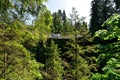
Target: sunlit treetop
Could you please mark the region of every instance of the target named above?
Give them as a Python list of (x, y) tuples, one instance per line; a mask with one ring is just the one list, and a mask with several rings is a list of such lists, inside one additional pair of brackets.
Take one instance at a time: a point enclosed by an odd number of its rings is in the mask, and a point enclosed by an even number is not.
[(120, 23), (120, 15), (116, 14), (113, 15), (108, 19), (104, 22), (102, 26), (105, 27), (103, 26), (108, 26), (108, 29), (107, 30), (103, 29), (104, 30), (98, 30), (95, 34), (96, 37), (100, 37), (102, 39), (106, 40), (115, 38), (119, 38), (117, 39), (120, 40), (120, 25), (119, 27)]

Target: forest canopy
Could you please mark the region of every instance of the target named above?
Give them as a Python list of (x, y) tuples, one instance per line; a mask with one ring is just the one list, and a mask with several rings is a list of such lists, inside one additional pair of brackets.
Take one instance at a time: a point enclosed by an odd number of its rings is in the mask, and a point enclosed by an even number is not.
[(48, 0), (1, 0), (0, 3), (0, 80), (119, 80), (120, 78), (120, 58), (120, 29), (120, 14), (119, 16), (120, 8), (120, 0), (91, 0), (91, 17), (89, 25), (84, 21), (85, 17), (79, 17), (79, 15), (76, 8), (74, 6), (71, 10), (70, 17), (69, 19), (66, 15), (66, 11), (60, 9), (57, 11), (52, 13), (43, 3)]

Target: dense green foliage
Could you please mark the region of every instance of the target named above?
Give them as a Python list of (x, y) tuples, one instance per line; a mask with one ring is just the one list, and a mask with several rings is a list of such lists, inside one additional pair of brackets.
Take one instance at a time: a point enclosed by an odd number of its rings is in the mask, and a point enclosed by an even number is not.
[(109, 26), (109, 29), (107, 30), (100, 30), (96, 32), (95, 36), (98, 37), (99, 37), (104, 40), (111, 40), (115, 38), (116, 38), (116, 40), (107, 44), (103, 45), (99, 45), (98, 47), (98, 51), (100, 54), (98, 57), (97, 62), (100, 67), (101, 71), (100, 72), (95, 74), (92, 76), (92, 80), (119, 80), (120, 78), (119, 67), (120, 69), (120, 64), (119, 59), (120, 55), (119, 51), (120, 53), (120, 40), (119, 42), (120, 38), (120, 27), (119, 29), (120, 21), (120, 15), (116, 14), (115, 14), (112, 16), (104, 22), (103, 27), (105, 26)]
[[(0, 3), (0, 79), (3, 80), (39, 80), (43, 79), (41, 72), (38, 70), (45, 65), (41, 64), (43, 63), (38, 63), (33, 56), (34, 56), (32, 49), (33, 46), (36, 46), (37, 42), (41, 40), (45, 40), (47, 35), (50, 30), (50, 26), (52, 21), (52, 17), (49, 11), (48, 11), (45, 7), (43, 12), (42, 9), (36, 10), (39, 11), (39, 14), (35, 14), (35, 12), (32, 13), (33, 10), (34, 11), (35, 6), (37, 9), (39, 4), (40, 6), (43, 1), (39, 0), (35, 1), (36, 0), (26, 1), (28, 0), (23, 1), (13, 0), (2, 0)], [(27, 15), (34, 15), (38, 17), (36, 18), (35, 19), (34, 24), (30, 26), (27, 26), (25, 20), (24, 20), (26, 16), (27, 13), (30, 13)], [(27, 9), (30, 8), (31, 10), (31, 11)], [(36, 6), (33, 5), (36, 4)], [(41, 10), (42, 12), (42, 13), (40, 12)], [(38, 32), (41, 31), (43, 32)]]
[[(120, 79), (119, 75), (120, 77), (119, 68), (119, 27), (120, 21), (119, 23), (120, 16), (117, 14), (113, 14), (115, 13), (119, 13), (120, 8), (119, 5), (120, 5), (119, 0), (93, 0), (92, 2), (91, 15), (90, 30), (92, 33), (93, 35), (95, 32), (95, 43), (97, 43), (98, 44), (97, 51), (98, 56), (96, 56), (97, 58), (96, 65), (97, 63), (96, 69), (97, 67), (97, 71), (92, 75), (91, 80), (118, 80)], [(112, 15), (114, 16), (111, 16)]]
[(84, 55), (85, 55), (83, 50), (83, 46), (81, 46), (76, 42), (78, 41), (74, 41), (74, 40), (69, 42), (68, 41), (67, 46), (70, 46), (66, 48), (69, 50), (67, 51), (63, 54), (67, 57), (65, 58), (69, 60), (68, 62), (69, 66), (67, 66), (66, 73), (66, 78), (67, 76), (66, 80), (68, 79), (71, 80), (88, 80), (89, 74), (90, 74), (90, 70), (87, 62), (84, 57)]
[[(120, 4), (119, 0), (93, 0), (92, 2), (91, 15), (91, 19), (90, 28), (88, 28), (87, 23), (84, 21), (85, 17), (80, 18), (76, 8), (72, 8), (72, 10), (70, 14), (70, 18), (67, 17), (64, 9), (63, 11), (59, 10), (51, 14), (51, 13), (43, 3), (43, 2), (48, 0), (1, 0), (0, 3), (0, 80), (119, 80), (120, 78), (120, 52), (120, 28), (119, 30), (120, 22), (120, 15), (117, 14), (111, 15), (116, 12), (119, 13), (120, 9)], [(50, 37), (53, 33), (54, 37)], [(95, 37), (92, 37), (94, 33)], [(58, 36), (59, 33), (59, 38)]]
[(76, 8), (72, 8), (72, 13), (70, 14), (71, 18), (67, 18), (65, 10), (61, 11), (62, 10), (58, 10), (58, 12), (53, 13), (53, 25), (51, 26), (52, 30), (52, 33), (54, 33), (58, 34), (59, 33), (63, 35), (71, 35), (75, 34), (76, 31), (79, 36), (81, 29), (81, 27), (85, 27), (86, 26), (87, 28), (87, 24), (88, 23), (84, 22), (85, 17), (79, 18), (78, 12), (77, 12)]
[[(32, 59), (31, 55), (29, 50), (28, 50), (24, 47), (23, 43), (29, 40), (31, 40), (32, 36), (33, 37), (35, 38), (37, 37), (32, 34), (30, 34), (30, 32), (23, 23), (22, 23), (15, 21), (11, 26), (9, 23), (9, 25), (5, 23), (1, 23), (0, 26), (1, 35), (0, 36), (0, 65), (1, 63), (0, 70), (0, 76), (1, 76), (0, 78), (3, 79), (8, 80), (6, 79), (13, 80), (19, 79), (28, 80), (26, 79), (33, 80), (37, 79), (39, 80), (43, 77), (42, 76), (39, 71), (39, 68), (43, 66), (42, 65), (37, 63), (36, 60)], [(36, 42), (34, 41), (35, 42), (29, 42), (30, 45), (31, 43), (31, 46)], [(35, 39), (32, 40), (33, 41)]]
[(63, 12), (60, 10), (58, 10), (58, 12), (53, 13), (53, 25), (51, 26), (52, 30), (52, 33), (59, 33), (65, 35), (66, 34), (70, 34), (71, 33), (72, 35), (73, 29), (73, 28), (70, 23), (70, 22), (67, 17), (64, 9)]
[(46, 63), (45, 61), (46, 72), (49, 74), (50, 78), (50, 79), (49, 78), (48, 76), (47, 79), (49, 79), (50, 80), (62, 80), (62, 76), (64, 72), (62, 64), (62, 61), (60, 57), (60, 52), (58, 48), (57, 44), (55, 44), (53, 40), (52, 42), (51, 40), (50, 47), (48, 47), (48, 53), (46, 53), (48, 57), (47, 58)]

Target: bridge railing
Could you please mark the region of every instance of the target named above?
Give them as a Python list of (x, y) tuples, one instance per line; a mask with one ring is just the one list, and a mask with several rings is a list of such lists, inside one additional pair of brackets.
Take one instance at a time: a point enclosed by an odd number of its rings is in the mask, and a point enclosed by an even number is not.
[(77, 37), (83, 37), (80, 35), (75, 35), (77, 36), (70, 34), (72, 35), (67, 35), (55, 34), (51, 34), (47, 37), (49, 38), (58, 39), (71, 39)]

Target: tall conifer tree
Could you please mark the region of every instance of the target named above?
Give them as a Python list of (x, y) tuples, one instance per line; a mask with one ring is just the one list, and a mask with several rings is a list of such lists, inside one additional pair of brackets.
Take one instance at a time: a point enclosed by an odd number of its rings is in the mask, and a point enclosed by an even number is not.
[[(113, 0), (93, 0), (91, 3), (92, 6), (91, 11), (91, 15), (90, 28), (91, 33), (94, 34), (95, 32), (96, 31), (100, 29), (103, 29), (103, 27), (102, 28), (101, 26), (105, 20), (111, 16), (115, 11)], [(106, 27), (104, 27), (104, 28), (108, 28)]]
[[(62, 61), (60, 57), (60, 52), (58, 47), (57, 44), (56, 45), (54, 41), (51, 41), (51, 43), (48, 49), (47, 57), (48, 55), (48, 57), (46, 61), (46, 65), (44, 66), (46, 66), (46, 70), (50, 77), (50, 79), (48, 80), (62, 80), (62, 77), (64, 72), (62, 64)], [(48, 76), (48, 78), (49, 78), (49, 77)]]

